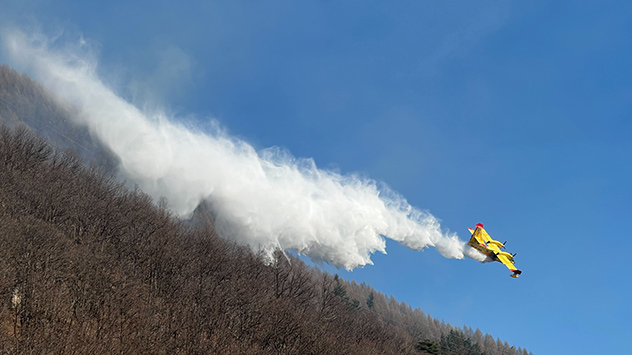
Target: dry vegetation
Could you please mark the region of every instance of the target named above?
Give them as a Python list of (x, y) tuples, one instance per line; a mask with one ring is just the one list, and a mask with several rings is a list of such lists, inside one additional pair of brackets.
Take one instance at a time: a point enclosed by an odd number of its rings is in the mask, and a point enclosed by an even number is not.
[(57, 154), (44, 142), (23, 128), (12, 132), (5, 128), (0, 131), (0, 247), (2, 251), (0, 295), (2, 300), (2, 350), (14, 353), (41, 352), (191, 353), (204, 352), (226, 353), (359, 354), (413, 353), (411, 337), (395, 327), (384, 324), (374, 313), (354, 311), (334, 291), (336, 283), (332, 277), (310, 272), (301, 261), (278, 258), (276, 264), (266, 265), (248, 249), (224, 242), (207, 229), (189, 229), (170, 216), (166, 209), (153, 207), (151, 199), (139, 191), (128, 191), (96, 169), (85, 168), (73, 154)]

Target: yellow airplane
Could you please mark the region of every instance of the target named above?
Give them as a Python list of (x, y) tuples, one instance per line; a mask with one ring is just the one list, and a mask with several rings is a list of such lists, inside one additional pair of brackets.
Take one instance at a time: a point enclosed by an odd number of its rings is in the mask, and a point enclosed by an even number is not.
[(471, 228), (467, 229), (473, 234), (468, 244), (468, 245), (488, 256), (495, 261), (501, 262), (514, 273), (509, 276), (516, 278), (523, 272), (516, 268), (513, 263), (515, 254), (511, 254), (500, 250), (505, 247), (503, 243), (492, 239), (486, 231), (481, 223), (478, 223), (475, 230)]

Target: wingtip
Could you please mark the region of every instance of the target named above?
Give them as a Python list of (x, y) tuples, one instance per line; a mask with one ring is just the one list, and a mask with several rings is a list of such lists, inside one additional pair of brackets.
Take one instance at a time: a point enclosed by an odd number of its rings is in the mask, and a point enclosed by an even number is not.
[(477, 223), (476, 226), (478, 228), (482, 228), (483, 230), (484, 227), (482, 223)]

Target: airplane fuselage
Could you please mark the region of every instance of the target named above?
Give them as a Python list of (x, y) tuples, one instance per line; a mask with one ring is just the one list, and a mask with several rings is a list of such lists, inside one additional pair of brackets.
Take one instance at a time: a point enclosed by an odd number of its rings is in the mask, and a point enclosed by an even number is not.
[(491, 238), (484, 229), (482, 224), (477, 224), (476, 229), (468, 228), (473, 235), (467, 244), (493, 260), (501, 263), (508, 267), (513, 272), (512, 277), (517, 278), (522, 272), (514, 267), (514, 255), (513, 255), (500, 249), (504, 248), (504, 244)]

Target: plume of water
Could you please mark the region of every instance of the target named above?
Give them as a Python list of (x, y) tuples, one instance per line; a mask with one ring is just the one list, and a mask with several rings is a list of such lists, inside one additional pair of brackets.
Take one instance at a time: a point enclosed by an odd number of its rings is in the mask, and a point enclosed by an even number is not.
[(16, 30), (3, 32), (3, 42), (14, 61), (26, 67), (30, 73), (61, 100), (72, 105), (78, 110), (77, 123), (88, 127), (91, 133), (118, 156), (122, 175), (155, 198), (166, 198), (171, 209), (182, 216), (190, 215), (200, 203), (206, 203), (212, 213), (216, 230), (220, 235), (265, 251), (271, 255), (275, 249), (289, 249), (332, 264), (351, 269), (371, 263), (371, 253), (385, 251), (385, 238), (390, 238), (416, 250), (434, 246), (444, 257), (460, 259), (467, 256), (480, 260), (482, 256), (469, 248), (454, 234), (443, 233), (437, 219), (429, 213), (413, 207), (400, 195), (373, 180), (352, 174), (346, 175), (318, 168), (312, 159), (296, 158), (286, 151), (276, 148), (257, 151), (249, 144), (226, 133), (217, 122), (206, 132), (189, 128), (162, 112), (145, 112), (119, 96), (99, 79), (93, 57), (81, 49), (85, 41), (73, 46), (52, 44), (50, 39), (42, 35), (33, 36)]

